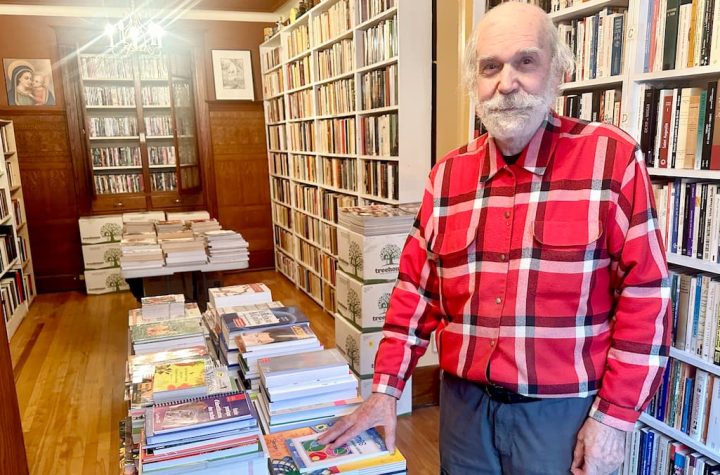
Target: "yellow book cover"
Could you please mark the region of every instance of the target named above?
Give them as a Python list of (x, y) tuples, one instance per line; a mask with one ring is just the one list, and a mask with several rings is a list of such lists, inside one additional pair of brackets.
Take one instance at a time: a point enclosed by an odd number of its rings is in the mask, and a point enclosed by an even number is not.
[(192, 360), (194, 361), (179, 362), (156, 365), (154, 374), (153, 387), (154, 392), (169, 391), (190, 388), (201, 387), (206, 384), (206, 364), (204, 360)]

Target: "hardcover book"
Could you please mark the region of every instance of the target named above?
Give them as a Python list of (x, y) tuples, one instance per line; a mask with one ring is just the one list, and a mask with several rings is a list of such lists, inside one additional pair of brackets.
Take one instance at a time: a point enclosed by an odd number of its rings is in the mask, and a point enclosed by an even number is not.
[(325, 445), (318, 442), (318, 434), (312, 434), (296, 437), (286, 440), (286, 444), (296, 465), (301, 473), (310, 473), (325, 468), (352, 462), (357, 462), (388, 454), (388, 450), (382, 438), (375, 428), (371, 428), (342, 445), (331, 450)]

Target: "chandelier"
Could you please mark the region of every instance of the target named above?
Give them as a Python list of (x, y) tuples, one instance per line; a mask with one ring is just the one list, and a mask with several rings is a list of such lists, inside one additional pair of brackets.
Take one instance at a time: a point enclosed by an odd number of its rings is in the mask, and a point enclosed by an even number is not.
[(151, 55), (156, 55), (161, 53), (162, 45), (162, 38), (166, 32), (162, 26), (143, 14), (140, 10), (135, 8), (134, 0), (132, 0), (129, 14), (114, 24), (107, 24), (105, 28), (105, 35), (109, 38), (111, 50), (119, 54), (130, 54), (139, 53)]

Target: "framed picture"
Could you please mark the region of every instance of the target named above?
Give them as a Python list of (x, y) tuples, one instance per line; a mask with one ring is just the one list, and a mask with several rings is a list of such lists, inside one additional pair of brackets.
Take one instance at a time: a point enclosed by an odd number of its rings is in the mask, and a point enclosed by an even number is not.
[(254, 100), (253, 77), (250, 51), (244, 50), (212, 50), (213, 71), (214, 79), (216, 100)]
[(4, 58), (3, 62), (8, 96), (8, 105), (13, 106), (43, 106), (56, 105), (51, 63), (50, 59), (10, 59)]

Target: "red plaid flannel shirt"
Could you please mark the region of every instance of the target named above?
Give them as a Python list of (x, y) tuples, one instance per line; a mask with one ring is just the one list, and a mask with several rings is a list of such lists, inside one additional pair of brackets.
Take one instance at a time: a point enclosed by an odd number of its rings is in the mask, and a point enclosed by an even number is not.
[(436, 329), (442, 370), (479, 383), (491, 382), (529, 397), (596, 397), (589, 415), (617, 429), (630, 430), (659, 385), (669, 350), (671, 320), (668, 272), (648, 175), (635, 141), (616, 128), (550, 114), (515, 164), (507, 165), (493, 141), (485, 135), (446, 156), (431, 171), (419, 213), (401, 256), (399, 276), (386, 317), (384, 336), (376, 357), (373, 390), (399, 397), (417, 362), (428, 346), (432, 331)]

